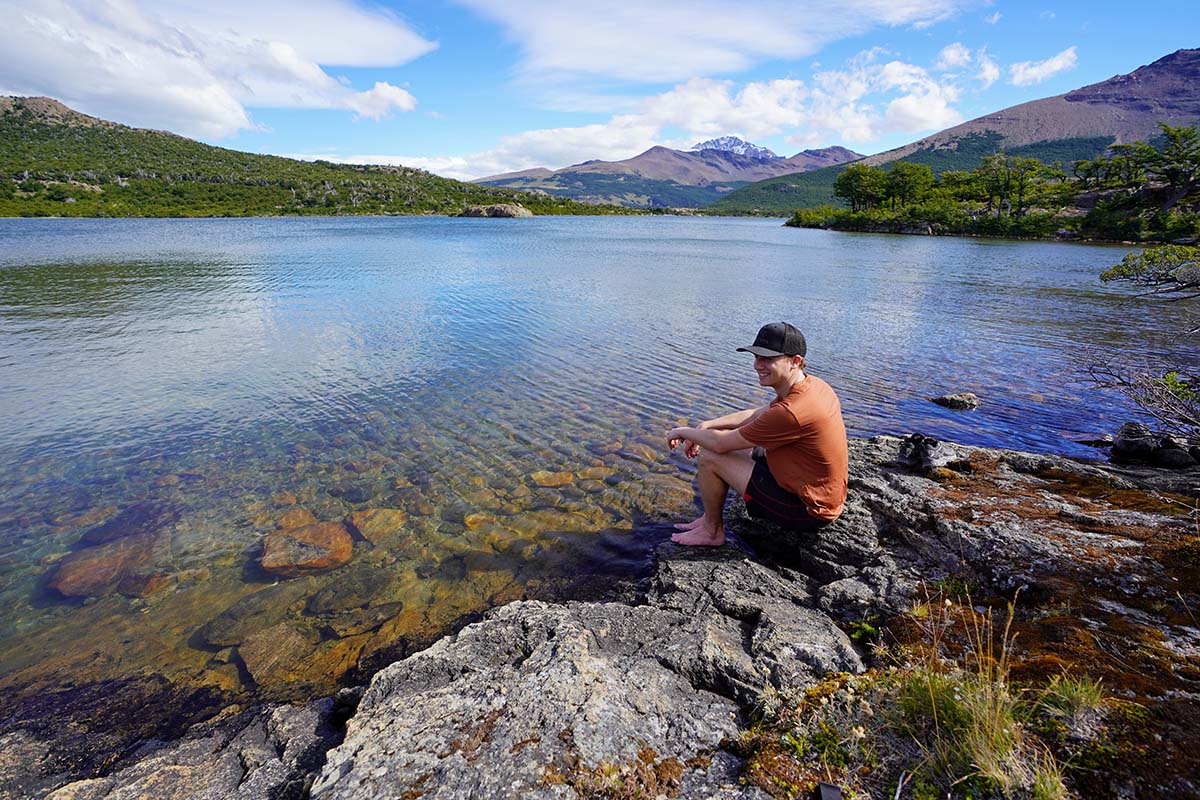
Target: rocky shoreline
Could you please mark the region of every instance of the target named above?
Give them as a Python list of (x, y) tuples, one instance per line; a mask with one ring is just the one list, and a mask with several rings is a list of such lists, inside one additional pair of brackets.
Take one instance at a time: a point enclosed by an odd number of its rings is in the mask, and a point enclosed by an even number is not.
[(1181, 796), (1199, 793), (1200, 700), (1200, 539), (1195, 512), (1200, 494), (1200, 467), (1169, 471), (1079, 462), (1059, 457), (957, 446), (914, 436), (851, 441), (851, 498), (841, 519), (812, 538), (800, 538), (754, 524), (735, 503), (730, 545), (711, 551), (660, 544), (646, 594), (627, 602), (513, 602), (375, 674), (369, 685), (303, 705), (232, 706), (161, 740), (152, 736), (81, 765), (62, 757), (68, 731), (48, 731), (13, 716), (0, 723), (0, 798), (155, 798), (598, 797), (597, 776), (632, 773), (648, 796), (759, 798), (770, 796), (746, 777), (746, 760), (730, 744), (749, 723), (764, 690), (804, 688), (832, 673), (859, 673), (873, 665), (873, 654), (850, 634), (866, 620), (901, 618), (930, 587), (966, 586), (978, 607), (1002, 607), (1016, 598), (1013, 681), (1037, 681), (1066, 668), (1085, 670), (1115, 696), (1146, 708), (1148, 747), (1132, 750), (1102, 776), (1100, 797)]

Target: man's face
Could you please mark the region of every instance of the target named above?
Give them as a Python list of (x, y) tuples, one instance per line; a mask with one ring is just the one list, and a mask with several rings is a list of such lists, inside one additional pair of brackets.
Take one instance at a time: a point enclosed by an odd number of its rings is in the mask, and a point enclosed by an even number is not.
[(761, 386), (775, 386), (791, 378), (799, 367), (800, 359), (796, 356), (781, 355), (773, 357), (759, 356), (755, 355), (754, 368)]

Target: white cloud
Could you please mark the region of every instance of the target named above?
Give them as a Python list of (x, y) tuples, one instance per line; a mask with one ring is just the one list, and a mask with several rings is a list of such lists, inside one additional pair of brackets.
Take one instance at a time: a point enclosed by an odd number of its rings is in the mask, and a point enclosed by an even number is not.
[(85, 112), (139, 126), (165, 128), (192, 136), (223, 137), (254, 126), (248, 108), (343, 108), (373, 119), (413, 108), (416, 101), (408, 91), (382, 82), (360, 93), (326, 72), (322, 65), (361, 67), (403, 64), (435, 48), (388, 11), (362, 9), (349, 0), (312, 0), (302, 3), (268, 0), (254, 2), (175, 0), (30, 0), (5, 4), (0, 32), (0, 73), (13, 94), (47, 94)]
[(895, 132), (913, 133), (940, 129), (962, 120), (954, 106), (960, 92), (954, 83), (935, 78), (925, 68), (895, 60), (881, 63), (882, 50), (861, 52), (843, 70), (828, 70), (815, 74), (811, 83), (788, 79), (744, 83), (696, 77), (643, 100), (627, 113), (614, 114), (604, 122), (590, 125), (528, 131), (503, 138), (492, 148), (469, 155), (431, 158), (359, 155), (336, 159), (354, 163), (400, 164), (426, 169), (448, 177), (466, 179), (539, 167), (559, 168), (588, 159), (617, 160), (627, 159), (657, 144), (683, 149), (700, 140), (733, 133), (752, 140), (781, 135), (796, 148), (871, 141), (883, 134)]
[(975, 77), (983, 84), (983, 89), (989, 88), (992, 85), (1000, 78), (1001, 72), (999, 66), (987, 55), (985, 51), (981, 50), (978, 57), (978, 71)]
[(517, 75), (534, 84), (595, 80), (659, 83), (683, 81), (696, 76), (729, 75), (770, 59), (796, 59), (814, 55), (824, 44), (879, 27), (927, 24), (948, 18), (975, 0), (751, 0), (735, 4), (717, 0), (660, 0), (650, 5), (629, 0), (598, 5), (550, 0), (526, 0), (518, 4), (489, 0), (457, 0), (483, 16), (498, 21), (523, 52)]
[(1003, 15), (998, 11), (984, 18), (984, 22), (991, 25), (996, 25)]
[(345, 106), (355, 111), (357, 116), (377, 120), (387, 117), (393, 108), (402, 111), (411, 111), (416, 105), (416, 100), (408, 91), (384, 82), (376, 82), (374, 89), (349, 96), (345, 102)]
[(1012, 64), (1010, 68), (1010, 77), (1011, 83), (1017, 86), (1027, 86), (1040, 83), (1057, 74), (1074, 68), (1077, 63), (1076, 46), (1071, 46), (1065, 50), (1045, 60), (1035, 62), (1029, 61)]
[(972, 58), (971, 50), (961, 43), (955, 42), (943, 48), (939, 53), (935, 65), (935, 69), (946, 70), (960, 68), (969, 64)]

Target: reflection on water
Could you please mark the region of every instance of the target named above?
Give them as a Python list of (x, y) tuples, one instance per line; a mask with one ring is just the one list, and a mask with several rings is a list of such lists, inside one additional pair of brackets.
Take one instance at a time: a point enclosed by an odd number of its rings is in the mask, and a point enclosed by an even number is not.
[[(764, 401), (743, 355), (734, 352), (766, 320), (793, 320), (808, 336), (812, 368), (839, 389), (852, 435), (919, 430), (972, 443), (1091, 455), (1070, 439), (1113, 429), (1132, 414), (1119, 398), (1080, 388), (1073, 356), (1087, 346), (1128, 358), (1169, 345), (1175, 312), (1124, 298), (1094, 277), (1122, 251), (1084, 246), (846, 235), (781, 229), (775, 220), (597, 219), (505, 220), (403, 219), (174, 221), (0, 220), (0, 598), (8, 609), (0, 626), (0, 689), (76, 676), (94, 679), (156, 671), (182, 682), (305, 695), (427, 642), (458, 621), (516, 597), (559, 597), (637, 582), (670, 522), (692, 510), (691, 467), (662, 446), (661, 434), (676, 418), (703, 418)], [(307, 523), (334, 523), (353, 542), (348, 565), (311, 575), (281, 579), (258, 566), (265, 538)], [(967, 390), (984, 397), (981, 410), (964, 415), (929, 404), (928, 395)]]

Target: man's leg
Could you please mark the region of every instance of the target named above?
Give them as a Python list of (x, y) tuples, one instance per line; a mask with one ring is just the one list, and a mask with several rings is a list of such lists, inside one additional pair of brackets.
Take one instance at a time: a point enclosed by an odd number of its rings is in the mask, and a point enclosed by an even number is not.
[(743, 494), (755, 467), (749, 450), (741, 450), (723, 454), (702, 450), (698, 461), (697, 470), (698, 485), (704, 514), (684, 529), (672, 536), (672, 541), (685, 545), (698, 545), (717, 546), (724, 543), (723, 508), (728, 491), (731, 487)]

